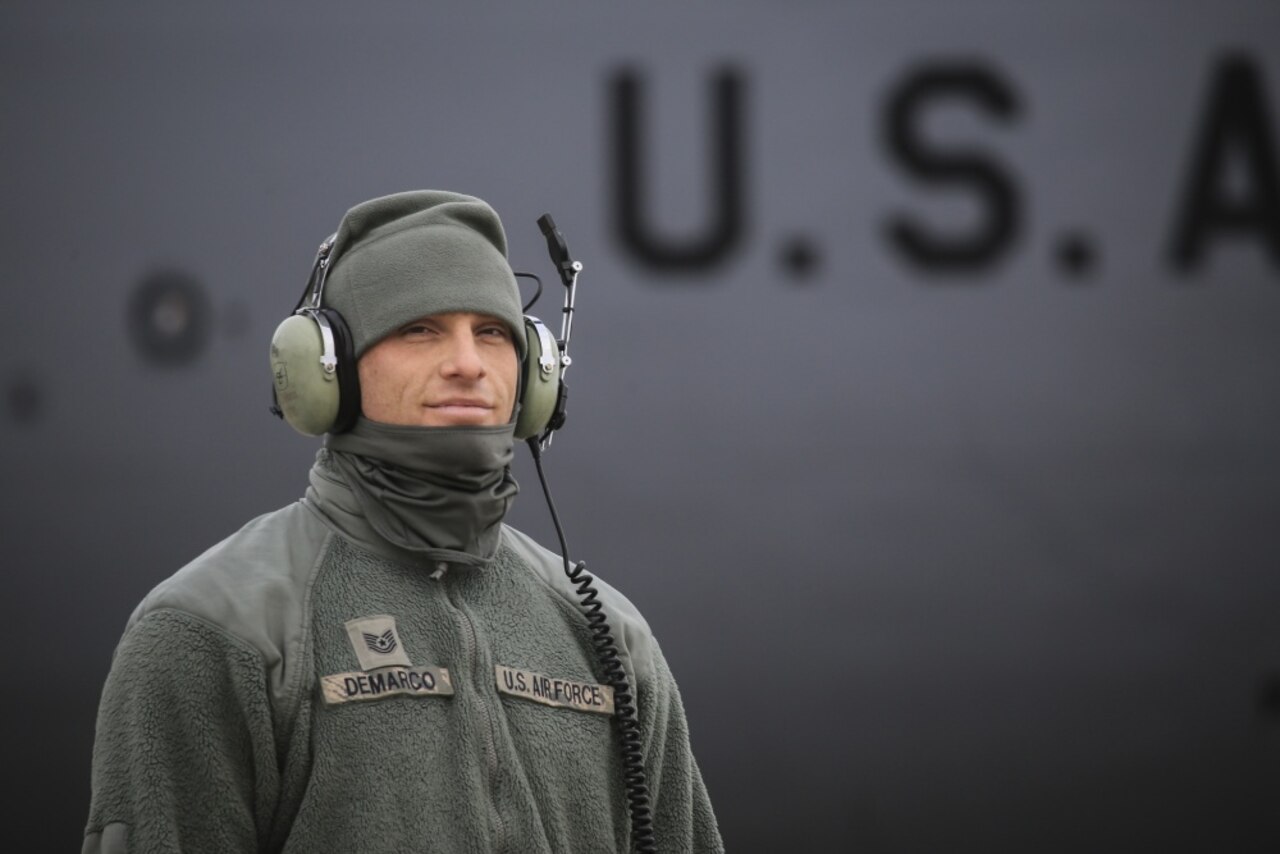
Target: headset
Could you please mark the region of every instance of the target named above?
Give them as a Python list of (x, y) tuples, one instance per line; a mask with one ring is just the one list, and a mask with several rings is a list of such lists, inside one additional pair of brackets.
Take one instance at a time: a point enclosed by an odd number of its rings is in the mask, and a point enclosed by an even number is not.
[[(330, 267), (330, 257), (337, 233), (321, 242), (305, 289), (292, 314), (278, 326), (271, 341), (270, 359), (273, 382), (273, 403), (269, 410), (306, 436), (350, 431), (360, 413), (361, 396), (351, 333), (340, 312), (323, 304), (324, 289)], [(583, 266), (570, 258), (565, 241), (548, 213), (537, 220), (566, 289), (561, 332), (558, 340), (540, 319), (524, 314), (525, 357), (520, 369), (515, 439), (536, 438), (541, 450), (549, 446), (553, 433), (564, 425), (567, 403), (567, 388), (562, 377), (572, 361), (568, 355), (577, 278)], [(516, 276), (538, 278), (517, 272)]]

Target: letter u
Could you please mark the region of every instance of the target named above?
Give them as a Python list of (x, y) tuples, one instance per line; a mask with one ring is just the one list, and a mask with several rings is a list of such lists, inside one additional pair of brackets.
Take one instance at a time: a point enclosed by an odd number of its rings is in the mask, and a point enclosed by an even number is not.
[(702, 235), (680, 241), (659, 239), (644, 220), (645, 188), (653, 183), (647, 177), (640, 139), (642, 132), (642, 81), (634, 69), (624, 69), (617, 73), (611, 85), (615, 196), (614, 223), (619, 238), (636, 259), (653, 269), (671, 271), (704, 271), (718, 265), (738, 243), (744, 232), (745, 208), (742, 120), (745, 83), (741, 74), (732, 68), (720, 68), (712, 82), (714, 130), (708, 144), (712, 219)]

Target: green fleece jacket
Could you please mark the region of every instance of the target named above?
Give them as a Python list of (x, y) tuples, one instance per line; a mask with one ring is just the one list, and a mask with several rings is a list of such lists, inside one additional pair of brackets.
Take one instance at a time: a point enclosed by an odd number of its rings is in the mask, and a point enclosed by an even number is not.
[[(93, 793), (83, 852), (623, 852), (631, 845), (608, 689), (602, 686), (587, 627), (558, 557), (506, 526), (495, 559), (481, 566), (401, 552), (375, 535), (322, 451), (304, 500), (251, 522), (154, 589), (133, 614), (115, 654), (99, 710), (93, 765)], [(624, 596), (597, 581), (629, 677), (635, 690), (659, 851), (669, 852), (723, 851), (716, 822), (690, 746), (680, 694), (646, 622)]]

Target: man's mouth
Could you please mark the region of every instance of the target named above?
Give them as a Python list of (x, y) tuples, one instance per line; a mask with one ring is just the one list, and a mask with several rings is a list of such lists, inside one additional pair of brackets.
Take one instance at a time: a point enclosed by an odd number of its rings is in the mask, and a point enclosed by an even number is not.
[(434, 403), (428, 404), (429, 408), (438, 409), (458, 409), (462, 410), (473, 409), (482, 409), (487, 410), (493, 408), (488, 402), (480, 399), (458, 398), (451, 398)]
[(462, 424), (475, 423), (486, 423), (493, 419), (493, 406), (485, 400), (468, 398), (450, 398), (430, 404), (426, 407), (432, 414), (434, 418), (446, 423)]

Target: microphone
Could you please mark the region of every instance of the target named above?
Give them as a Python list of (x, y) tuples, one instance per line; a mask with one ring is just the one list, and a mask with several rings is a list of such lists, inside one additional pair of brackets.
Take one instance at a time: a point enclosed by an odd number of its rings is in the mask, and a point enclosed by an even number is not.
[(536, 221), (546, 240), (551, 258), (559, 273), (563, 284), (567, 287), (572, 287), (574, 283), (574, 275), (582, 270), (582, 265), (572, 259), (563, 236), (549, 213), (545, 213)]

